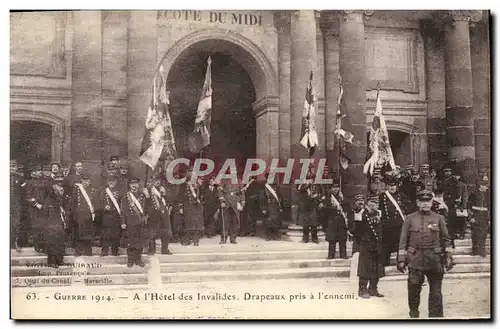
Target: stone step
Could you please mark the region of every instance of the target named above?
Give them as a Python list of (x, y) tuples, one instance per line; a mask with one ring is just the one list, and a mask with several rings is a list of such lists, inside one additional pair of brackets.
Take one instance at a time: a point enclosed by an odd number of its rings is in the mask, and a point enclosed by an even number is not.
[[(462, 273), (455, 273), (452, 271), (453, 272), (449, 272), (444, 275), (444, 280), (455, 280), (470, 279), (491, 278), (491, 273), (489, 272)], [(404, 275), (398, 272), (398, 274), (396, 275), (392, 275), (386, 276), (380, 279), (380, 281), (406, 281), (408, 277), (407, 274)]]
[[(456, 264), (451, 271), (447, 272), (448, 273), (479, 273), (490, 272), (491, 266), (489, 263), (476, 263), (474, 264)], [(387, 276), (400, 275), (402, 274), (397, 270), (396, 266), (387, 266), (385, 272)]]
[[(182, 262), (214, 262), (231, 260), (234, 261), (250, 261), (265, 260), (288, 259), (321, 259), (326, 257), (327, 249), (304, 249), (300, 250), (273, 250), (230, 252), (229, 251), (221, 252), (204, 252), (182, 253), (167, 255), (158, 254), (157, 256), (161, 262), (177, 263)], [(30, 266), (46, 263), (46, 255), (40, 254), (37, 256), (17, 256), (11, 258), (11, 266)], [(92, 256), (82, 256), (87, 262), (97, 264), (113, 263), (126, 264), (126, 255), (114, 256), (99, 256), (97, 253)], [(472, 251), (472, 247), (457, 247), (455, 251), (455, 255), (469, 255)], [(74, 262), (75, 256), (64, 256), (64, 262), (69, 263)], [(351, 255), (350, 247), (347, 251), (347, 255)], [(487, 253), (491, 247), (487, 246)]]
[[(329, 260), (323, 259), (279, 259), (275, 260), (249, 261), (238, 261), (202, 262), (174, 263), (168, 262), (164, 263), (160, 263), (162, 273), (188, 272), (199, 271), (215, 271), (255, 270), (302, 268), (335, 267), (349, 267), (351, 259), (337, 259)], [(11, 269), (11, 276), (16, 277), (39, 276), (60, 276), (64, 273), (72, 272), (74, 267), (64, 266), (57, 269), (45, 266), (30, 267), (24, 266), (13, 266)], [(114, 274), (143, 273), (146, 269), (136, 266), (129, 268), (125, 266), (126, 260), (120, 260), (120, 262), (99, 264), (103, 266), (95, 267), (90, 267), (86, 269), (88, 274), (95, 275)], [(483, 258), (479, 256), (459, 255), (453, 258), (457, 264), (490, 264), (490, 257)], [(391, 259), (392, 266), (396, 264), (395, 255)], [(144, 261), (147, 265), (149, 257), (145, 257)]]
[[(238, 244), (218, 244), (219, 238), (215, 237), (210, 239), (206, 238), (200, 241), (200, 246), (196, 247), (191, 245), (189, 246), (183, 246), (177, 243), (169, 245), (169, 249), (175, 254), (193, 253), (204, 252), (202, 253), (216, 252), (259, 251), (290, 250), (328, 250), (328, 242), (322, 241), (317, 244), (312, 242), (308, 243), (283, 241), (267, 241), (257, 238), (242, 238), (238, 240)], [(11, 257), (18, 257), (44, 255), (33, 250), (35, 248), (22, 248), (20, 252), (11, 249)], [(470, 239), (464, 240), (455, 240), (456, 247), (464, 247), (473, 245)], [(100, 255), (101, 251), (101, 247), (92, 247), (93, 255)], [(66, 255), (74, 255), (74, 248), (66, 248)], [(161, 253), (160, 242), (158, 240), (156, 252)], [(120, 254), (126, 255), (126, 248), (120, 248)], [(352, 243), (348, 241), (347, 246), (348, 250), (351, 250)], [(486, 245), (490, 246), (490, 239), (486, 239)]]

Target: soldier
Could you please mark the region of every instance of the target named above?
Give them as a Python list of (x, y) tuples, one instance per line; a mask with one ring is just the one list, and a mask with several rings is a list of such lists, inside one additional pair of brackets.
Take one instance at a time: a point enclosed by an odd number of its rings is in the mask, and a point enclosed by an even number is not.
[(380, 179), (382, 178), (381, 174), (380, 169), (375, 169), (372, 177), (370, 183), (370, 189), (369, 187), (370, 193), (370, 197), (377, 197), (382, 193), (385, 191), (385, 183)]
[(166, 192), (165, 188), (162, 185), (162, 177), (160, 173), (154, 180), (152, 185), (149, 191), (146, 189), (144, 193), (147, 199), (146, 208), (147, 208), (148, 220), (147, 224), (149, 241), (148, 246), (148, 252), (150, 255), (154, 255), (156, 251), (156, 239), (161, 239), (161, 254), (172, 254), (168, 247), (169, 242), (172, 238), (172, 231), (170, 215), (170, 208), (164, 196)]
[(32, 168), (31, 173), (32, 179), (27, 183), (26, 194), (26, 198), (28, 206), (28, 210), (31, 223), (31, 227), (34, 247), (36, 252), (45, 252), (45, 247), (43, 234), (44, 228), (44, 223), (40, 211), (42, 208), (46, 193), (47, 186), (47, 182), (42, 175), (42, 166), (38, 165)]
[[(444, 200), (444, 195), (442, 190), (441, 187), (437, 187), (433, 194), (434, 194), (432, 202), (431, 211), (432, 211), (444, 217), (446, 225), (448, 232), (450, 232), (449, 214), (449, 210), (447, 205)], [(455, 244), (453, 236), (450, 234), (451, 245), (454, 250), (455, 248)]]
[(218, 187), (217, 194), (219, 206), (214, 215), (217, 221), (220, 221), (221, 225), (221, 237), (220, 244), (225, 244), (229, 235), (230, 243), (236, 244), (236, 237), (239, 231), (240, 219), (240, 214), (243, 209), (241, 201), (241, 193), (238, 185), (228, 184), (222, 184)]
[(407, 196), (408, 200), (408, 213), (412, 213), (416, 211), (418, 209), (416, 200), (416, 196), (419, 191), (424, 190), (424, 185), (420, 178), (418, 171), (416, 169), (412, 169), (412, 174), (410, 180), (405, 187), (407, 188), (402, 192)]
[(386, 178), (387, 190), (379, 196), (379, 207), (381, 211), (382, 228), (384, 233), (382, 238), (383, 256), (383, 261), (382, 263), (385, 267), (389, 265), (391, 253), (398, 251), (400, 233), (406, 214), (406, 210), (407, 200), (405, 195), (398, 191), (397, 182), (393, 177)]
[(72, 225), (75, 229), (73, 238), (75, 239), (75, 255), (79, 256), (83, 254), (88, 256), (92, 256), (92, 251), (91, 244), (94, 237), (95, 206), (99, 204), (99, 195), (95, 189), (91, 185), (90, 177), (80, 174), (81, 183), (76, 183), (71, 194), (70, 207), (71, 221)]
[(120, 191), (121, 195), (123, 195), (128, 192), (129, 187), (129, 183), (128, 166), (125, 164), (121, 164), (118, 168), (119, 168), (118, 185), (117, 183), (118, 188)]
[(473, 192), (469, 200), (469, 208), (471, 213), (471, 217), (470, 221), (471, 225), (472, 245), (472, 255), (479, 255), (482, 257), (486, 257), (485, 244), (490, 224), (490, 192), (488, 188), (489, 182), (487, 175), (485, 174), (477, 183), (476, 191)]
[(21, 251), (20, 247), (19, 240), (21, 217), (21, 209), (22, 205), (21, 200), (21, 189), (22, 179), (18, 171), (18, 165), (16, 160), (10, 160), (10, 210), (11, 248)]
[(115, 155), (114, 156), (110, 156), (110, 160), (109, 160), (110, 162), (109, 163), (113, 165), (115, 168), (119, 168), (120, 167), (120, 163), (119, 156)]
[(353, 242), (352, 249), (352, 254), (359, 252), (359, 247), (360, 237), (358, 234), (354, 234), (353, 230), (354, 228), (354, 223), (362, 220), (362, 216), (365, 211), (365, 200), (363, 194), (357, 194), (354, 198), (354, 206), (348, 213), (348, 226), (349, 230), (348, 232), (352, 237)]
[(65, 253), (65, 231), (68, 224), (68, 220), (65, 209), (65, 194), (63, 188), (64, 177), (62, 173), (57, 173), (49, 183), (47, 193), (42, 203), (43, 204), (40, 210), (40, 215), (43, 219), (43, 223), (45, 232), (47, 259), (47, 265), (51, 267), (57, 268), (63, 264), (63, 260)]
[(256, 222), (260, 215), (260, 210), (259, 201), (262, 185), (258, 182), (256, 177), (250, 177), (249, 181), (246, 185), (242, 190), (245, 194), (245, 221), (241, 228), (241, 236), (256, 236)]
[(76, 163), (75, 161), (74, 167), (70, 168), (70, 172), (68, 174), (65, 178), (64, 185), (65, 192), (68, 194), (71, 194), (73, 190), (76, 183), (81, 183), (81, 176), (83, 173), (83, 164), (81, 161), (77, 161)]
[(117, 185), (118, 183), (118, 168), (114, 163), (110, 162), (106, 167), (106, 175), (109, 177), (114, 176), (117, 181)]
[(51, 165), (51, 178), (54, 179), (61, 171), (60, 164), (55, 162), (54, 161)]
[(120, 201), (122, 196), (117, 186), (117, 177), (109, 174), (106, 179), (107, 185), (104, 189), (100, 191), (100, 198), (99, 209), (102, 213), (102, 219), (100, 236), (101, 248), (101, 256), (108, 256), (110, 246), (111, 248), (112, 255), (117, 256), (119, 251), (121, 233), (121, 223), (120, 214), (121, 210), (120, 205)]
[(131, 178), (129, 181), (129, 191), (122, 197), (120, 206), (121, 228), (126, 231), (127, 239), (127, 266), (131, 267), (135, 264), (144, 267), (145, 265), (141, 257), (144, 245), (147, 241), (147, 232), (146, 234), (148, 217), (145, 211), (146, 207), (146, 199), (143, 193), (139, 192), (139, 179), (135, 178)]
[(208, 184), (203, 184), (201, 191), (201, 196), (203, 207), (205, 234), (208, 238), (210, 238), (215, 235), (216, 227), (215, 229), (214, 215), (218, 207), (218, 199), (216, 195), (217, 191), (217, 187), (215, 183), (215, 177), (210, 177)]
[(430, 176), (430, 166), (427, 164), (422, 164), (421, 167), (421, 175), (420, 179), (424, 185), (424, 189), (426, 189), (430, 191), (434, 191), (437, 187), (437, 183), (435, 179)]
[(267, 183), (267, 175), (266, 173), (265, 181), (261, 182), (262, 186), (260, 189), (260, 195), (258, 199), (262, 221), (266, 234), (265, 241), (274, 240), (280, 240), (279, 231), (281, 227), (281, 214), (282, 210), (281, 200), (276, 183), (270, 184)]
[(319, 223), (318, 216), (318, 210), (321, 197), (320, 188), (317, 184), (313, 184), (313, 175), (308, 175), (306, 182), (298, 186), (297, 188), (299, 192), (299, 205), (298, 209), (299, 223), (302, 223), (303, 227), (303, 243), (309, 243), (309, 232), (311, 232), (312, 241), (319, 244), (317, 227)]
[(362, 298), (367, 299), (372, 296), (377, 297), (385, 297), (378, 292), (378, 285), (379, 279), (385, 275), (385, 269), (382, 263), (382, 243), (383, 234), (380, 216), (380, 212), (377, 208), (378, 198), (372, 197), (367, 202), (365, 211), (361, 215), (354, 218), (353, 226), (352, 230), (354, 234), (359, 236), (359, 261), (358, 268), (359, 286), (358, 295)]
[(418, 192), (418, 211), (407, 216), (404, 222), (400, 239), (399, 250), (397, 260), (398, 264), (397, 267), (400, 272), (405, 273), (407, 265), (409, 269), (408, 280), (408, 301), (410, 318), (419, 318), (420, 293), (426, 276), (429, 283), (429, 301), (428, 305), (429, 317), (443, 317), (443, 305), (441, 288), (445, 264), (448, 270), (451, 269), (452, 260), (447, 251), (449, 244), (449, 237), (445, 222), (445, 218), (431, 211), (432, 201), (432, 192), (426, 190)]
[(204, 231), (204, 224), (202, 204), (201, 205), (199, 190), (197, 183), (192, 181), (192, 169), (189, 168), (186, 176), (186, 180), (180, 187), (177, 201), (180, 213), (183, 215), (184, 223), (184, 234), (183, 245), (189, 245), (192, 241), (195, 246), (199, 246), (199, 240)]
[(468, 217), (467, 211), (468, 201), (469, 195), (467, 185), (461, 181), (461, 173), (457, 168), (453, 173), (452, 196), (454, 208), (452, 215), (450, 219), (453, 219), (452, 223), (453, 228), (453, 232), (449, 233), (460, 239), (465, 239), (465, 230), (466, 224)]
[(327, 259), (335, 259), (336, 244), (339, 243), (340, 257), (347, 260), (346, 248), (348, 225), (346, 212), (347, 206), (340, 189), (340, 183), (336, 180), (330, 188), (330, 192), (322, 198), (322, 204), (325, 212), (326, 220), (325, 235), (329, 245)]

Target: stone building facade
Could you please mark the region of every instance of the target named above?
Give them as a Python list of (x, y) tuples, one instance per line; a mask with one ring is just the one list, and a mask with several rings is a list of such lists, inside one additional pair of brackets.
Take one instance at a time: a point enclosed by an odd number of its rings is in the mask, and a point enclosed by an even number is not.
[(213, 156), (244, 158), (252, 157), (285, 159), (304, 156), (304, 151), (299, 145), (301, 115), (309, 73), (313, 70), (318, 99), (317, 126), (320, 144), (319, 154), (335, 164), (334, 133), (339, 88), (338, 77), (342, 76), (345, 102), (355, 137), (360, 143), (351, 164), (355, 179), (351, 184), (355, 190), (366, 184), (361, 173), (366, 151), (366, 127), (371, 124), (378, 85), (397, 163), (401, 165), (427, 163), (439, 169), (449, 159), (457, 160), (462, 167), (467, 180), (472, 181), (477, 168), (490, 168), (490, 64), (489, 13), (485, 11), (228, 11), (163, 10), (159, 11), (96, 11), (11, 13), (10, 84), (11, 142), (13, 156), (27, 164), (37, 161), (70, 163), (80, 159), (96, 178), (110, 155), (118, 154), (129, 163), (133, 172), (140, 174), (145, 168), (138, 160), (146, 112), (151, 99), (153, 77), (162, 65), (171, 94), (171, 109), (178, 149), (185, 150), (186, 136), (192, 127), (199, 98), (208, 56), (213, 56)]

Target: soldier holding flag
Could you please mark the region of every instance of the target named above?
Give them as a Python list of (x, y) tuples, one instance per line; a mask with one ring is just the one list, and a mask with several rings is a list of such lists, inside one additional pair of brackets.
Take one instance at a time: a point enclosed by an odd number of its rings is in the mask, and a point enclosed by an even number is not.
[(150, 255), (154, 255), (156, 251), (156, 240), (161, 238), (161, 254), (172, 254), (167, 246), (172, 238), (172, 227), (170, 217), (171, 205), (168, 204), (165, 198), (166, 191), (164, 186), (162, 186), (162, 175), (158, 174), (155, 178), (146, 196), (148, 200), (147, 205), (148, 221), (147, 225), (148, 231), (148, 237), (149, 241), (148, 246), (148, 251)]
[(347, 205), (340, 190), (340, 185), (338, 181), (334, 181), (329, 192), (322, 199), (322, 203), (325, 210), (326, 218), (326, 224), (325, 231), (326, 239), (329, 244), (327, 259), (335, 259), (335, 254), (336, 244), (339, 243), (340, 254), (340, 258), (347, 259), (346, 247), (348, 226), (347, 216), (346, 213)]

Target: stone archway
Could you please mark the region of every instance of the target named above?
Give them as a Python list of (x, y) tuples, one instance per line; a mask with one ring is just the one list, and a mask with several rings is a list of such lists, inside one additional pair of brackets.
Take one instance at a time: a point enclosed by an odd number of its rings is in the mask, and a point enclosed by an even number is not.
[[(201, 44), (210, 45), (203, 50), (207, 53), (214, 52), (224, 53), (234, 59), (248, 74), (255, 90), (255, 100), (252, 105), (253, 113), (256, 123), (256, 157), (267, 160), (279, 157), (279, 137), (278, 88), (277, 77), (274, 69), (264, 53), (251, 41), (237, 33), (222, 29), (205, 29), (191, 34), (176, 42), (165, 54), (158, 64), (158, 70), (161, 65), (168, 76), (176, 62), (187, 52), (191, 51)], [(201, 83), (199, 89), (201, 90)]]

